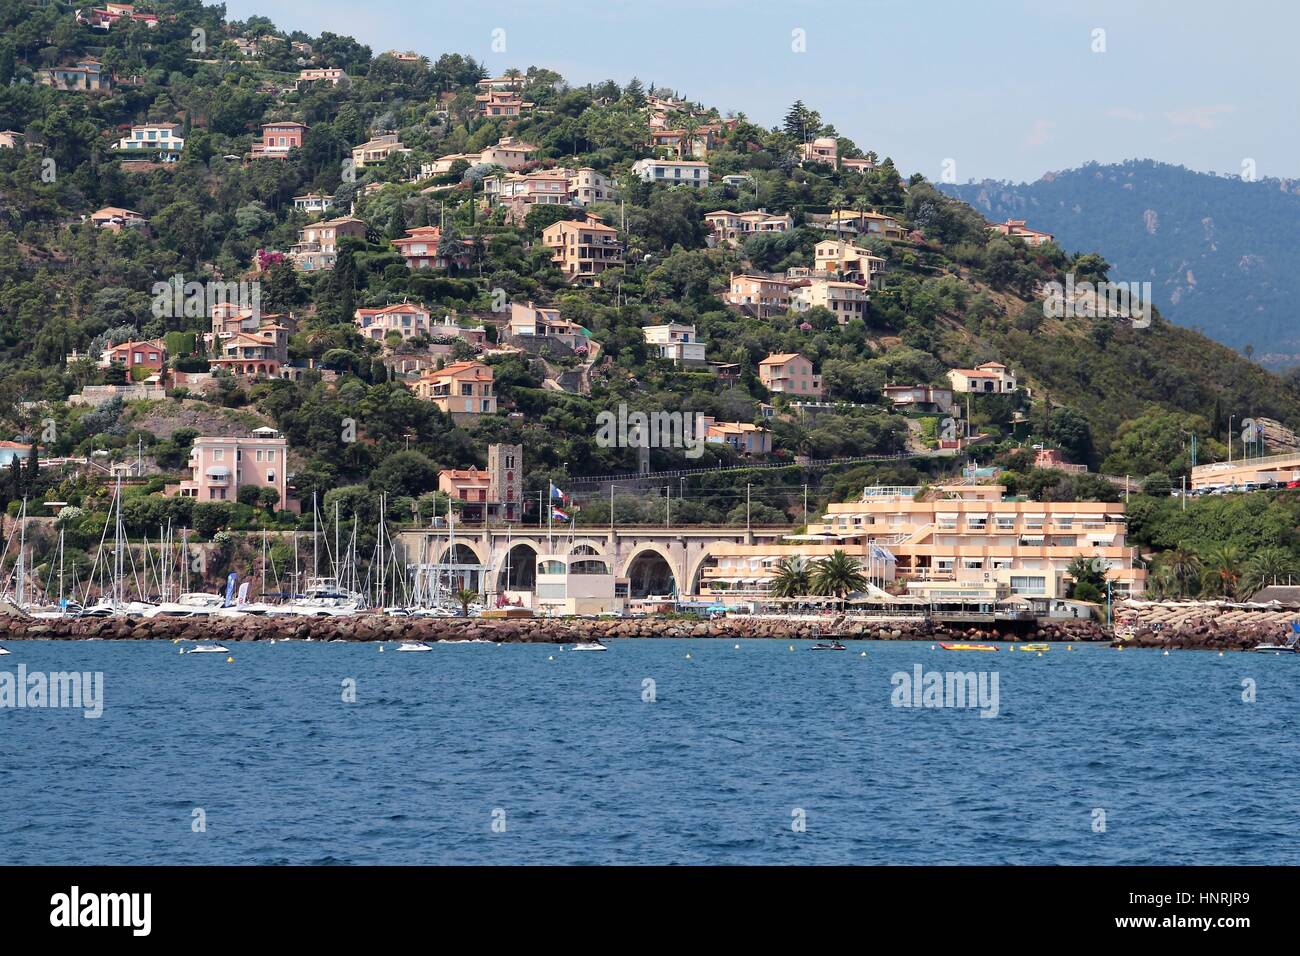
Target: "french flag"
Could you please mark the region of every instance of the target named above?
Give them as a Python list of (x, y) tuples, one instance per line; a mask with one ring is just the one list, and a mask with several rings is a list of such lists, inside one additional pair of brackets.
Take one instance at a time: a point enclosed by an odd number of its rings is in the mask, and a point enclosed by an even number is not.
[(570, 520), (569, 514), (558, 508), (553, 508), (552, 515), (553, 519), (566, 522)]
[(552, 483), (550, 486), (551, 499), (558, 499), (562, 501), (567, 501), (568, 497), (564, 492)]

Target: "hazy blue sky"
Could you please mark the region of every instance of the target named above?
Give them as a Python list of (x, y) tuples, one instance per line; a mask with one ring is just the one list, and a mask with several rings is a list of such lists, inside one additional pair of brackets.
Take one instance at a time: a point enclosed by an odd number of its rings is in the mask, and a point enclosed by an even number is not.
[[(1027, 0), (721, 0), (695, 3), (688, 0), (544, 0), (429, 2), (394, 0), (228, 0), (228, 15), (238, 20), (258, 12), (285, 29), (349, 34), (378, 51), (412, 48), (432, 58), (445, 51), (471, 54), (493, 72), (536, 64), (559, 71), (573, 84), (632, 77), (674, 87), (684, 96), (769, 126), (779, 122), (789, 104), (800, 98), (862, 147), (893, 158), (902, 171), (939, 179), (949, 158), (958, 181), (986, 178), (1028, 180), (1090, 160), (1157, 159), (1207, 171), (1240, 172), (1244, 158), (1254, 159), (1260, 176), (1300, 176), (1295, 39), (1300, 22), (1300, 6), (1290, 0), (1222, 2), (1203, 0), (1082, 0), (1065, 4)], [(504, 29), (506, 53), (492, 52), (492, 34)], [(806, 53), (792, 51), (794, 30), (804, 30)], [(1105, 52), (1094, 52), (1098, 30), (1104, 30)]]

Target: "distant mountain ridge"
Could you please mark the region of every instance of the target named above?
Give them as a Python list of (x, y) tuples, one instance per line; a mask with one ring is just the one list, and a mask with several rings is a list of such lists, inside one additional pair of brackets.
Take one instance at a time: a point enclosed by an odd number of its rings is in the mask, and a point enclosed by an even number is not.
[(1108, 165), (1090, 164), (1062, 172), (1048, 173), (1034, 183), (1017, 184), (987, 180), (979, 183), (937, 185), (945, 192), (972, 205), (991, 220), (1025, 219), (1030, 227), (1053, 233), (1067, 252), (1097, 251), (1112, 264), (1110, 279), (1117, 281), (1150, 281), (1157, 306), (1168, 320), (1198, 330), (1273, 369), (1300, 365), (1300, 324), (1294, 320), (1300, 288), (1300, 181), (1273, 179), (1250, 181), (1147, 160)]

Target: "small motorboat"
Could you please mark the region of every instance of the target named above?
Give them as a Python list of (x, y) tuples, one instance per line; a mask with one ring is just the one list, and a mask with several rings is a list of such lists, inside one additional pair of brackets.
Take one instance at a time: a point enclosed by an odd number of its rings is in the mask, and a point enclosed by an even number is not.
[(845, 645), (836, 641), (829, 643), (818, 642), (809, 649), (816, 651), (823, 650), (842, 651), (847, 649)]
[(194, 646), (186, 653), (193, 654), (216, 653), (228, 653), (228, 649), (222, 645), (213, 643), (202, 643)]
[(940, 647), (944, 650), (951, 651), (966, 651), (995, 652), (999, 649), (994, 645), (988, 644), (960, 643), (940, 643)]
[(590, 642), (576, 644), (569, 650), (576, 651), (605, 651), (609, 649), (597, 639)]
[(1051, 649), (1049, 643), (1025, 643), (1027, 644), (1018, 645), (1017, 649), (1021, 651), (1030, 652), (1045, 652)]
[(9, 655), (11, 652), (2, 646), (0, 646), (0, 656)]
[(400, 652), (429, 652), (433, 650), (432, 646), (422, 641), (405, 641), (400, 643), (397, 649)]

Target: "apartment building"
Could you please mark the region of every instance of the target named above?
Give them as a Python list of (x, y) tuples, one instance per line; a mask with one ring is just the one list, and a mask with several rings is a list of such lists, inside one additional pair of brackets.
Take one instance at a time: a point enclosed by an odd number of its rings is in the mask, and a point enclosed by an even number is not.
[(1096, 502), (1038, 502), (1006, 498), (1003, 485), (945, 485), (927, 490), (919, 487), (868, 487), (858, 501), (830, 504), (823, 521), (810, 524), (801, 541), (775, 545), (715, 545), (712, 562), (702, 570), (702, 592), (737, 590), (736, 582), (761, 593), (769, 585), (779, 560), (791, 556), (814, 561), (842, 549), (871, 569), (878, 583), (891, 580), (903, 583), (909, 594), (928, 602), (1020, 600), (1045, 613), (1047, 602), (1066, 597), (1070, 583), (1067, 568), (1078, 556), (1100, 562), (1117, 598), (1143, 592), (1147, 573), (1137, 564), (1137, 549), (1127, 546), (1125, 504)]
[(1027, 228), (1025, 220), (1009, 219), (1002, 223), (994, 223), (989, 226), (990, 231), (1006, 236), (1022, 239), (1028, 246), (1040, 246), (1054, 241), (1054, 235), (1047, 233)]
[(869, 294), (865, 286), (855, 283), (824, 279), (809, 279), (799, 283), (793, 283), (790, 290), (791, 308), (801, 313), (815, 307), (825, 308), (833, 313), (841, 326), (854, 319), (865, 319)]
[(287, 476), (288, 441), (271, 427), (255, 428), (249, 437), (200, 436), (194, 440), (190, 458), (191, 478), (166, 489), (166, 494), (185, 496), (201, 501), (236, 500), (238, 488), (249, 485), (273, 489), (279, 494), (279, 507), (296, 513), (299, 504), (290, 497)]
[(684, 184), (697, 188), (705, 188), (709, 183), (709, 164), (701, 161), (647, 159), (637, 160), (632, 167), (632, 174), (649, 183), (672, 185)]
[(497, 409), (492, 368), (475, 360), (451, 363), (442, 369), (425, 371), (419, 379), (409, 384), (417, 398), (432, 402), (455, 419), (470, 418), (485, 414), (494, 414)]
[(553, 252), (552, 261), (571, 283), (600, 285), (602, 274), (608, 270), (621, 268), (624, 264), (623, 250), (616, 229), (605, 224), (598, 216), (588, 213), (584, 221), (562, 220), (554, 223), (542, 232), (543, 244)]
[(987, 393), (1004, 394), (1014, 392), (1017, 387), (1016, 377), (1006, 366), (998, 362), (985, 362), (972, 369), (952, 369), (947, 373), (954, 392), (963, 393)]
[(815, 247), (815, 269), (819, 272), (838, 275), (844, 279), (870, 285), (884, 271), (885, 259), (874, 254), (850, 241), (841, 239), (830, 239), (817, 243)]
[(396, 332), (405, 340), (421, 335), (430, 335), (431, 331), (430, 313), (418, 305), (406, 303), (399, 303), (380, 308), (358, 308), (354, 314), (354, 320), (362, 336), (373, 341), (384, 342), (389, 333)]
[(781, 353), (770, 355), (759, 363), (759, 381), (774, 394), (784, 394), (794, 397), (818, 400), (822, 397), (823, 391), (820, 375), (814, 374), (811, 361), (799, 353)]
[(643, 327), (643, 331), (646, 344), (651, 346), (651, 353), (680, 366), (702, 366), (707, 364), (705, 357), (706, 345), (698, 338), (694, 324), (668, 323)]
[(759, 318), (768, 318), (787, 313), (791, 307), (791, 282), (787, 277), (751, 272), (730, 275), (729, 289), (725, 296), (726, 303), (730, 306), (752, 312)]

